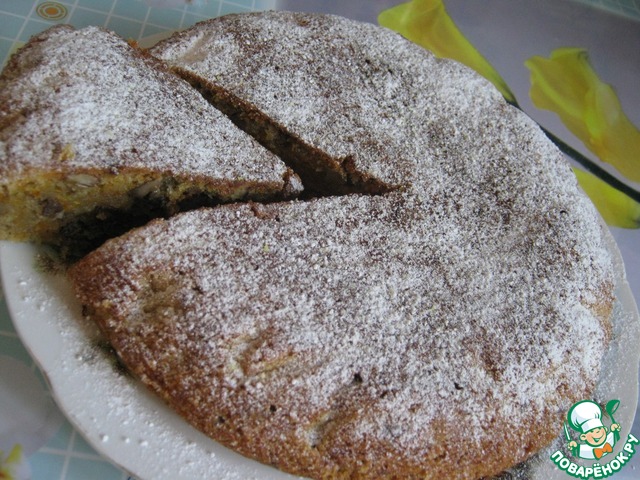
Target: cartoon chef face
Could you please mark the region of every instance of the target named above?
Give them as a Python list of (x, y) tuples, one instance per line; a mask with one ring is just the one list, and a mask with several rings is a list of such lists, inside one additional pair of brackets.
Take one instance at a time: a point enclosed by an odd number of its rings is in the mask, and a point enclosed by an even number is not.
[(601, 427), (597, 427), (592, 429), (587, 432), (580, 435), (580, 439), (590, 445), (596, 447), (601, 445), (605, 443), (607, 438), (607, 428), (603, 426)]
[(599, 445), (606, 437), (607, 431), (602, 422), (602, 410), (598, 404), (590, 400), (586, 400), (577, 403), (570, 409), (567, 420), (570, 426), (581, 433), (580, 439), (592, 445)]

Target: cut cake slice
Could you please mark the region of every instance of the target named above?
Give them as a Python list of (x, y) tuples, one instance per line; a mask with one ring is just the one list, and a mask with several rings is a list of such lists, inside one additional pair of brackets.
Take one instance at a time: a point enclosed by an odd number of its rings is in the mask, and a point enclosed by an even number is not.
[(70, 239), (81, 253), (97, 245), (106, 236), (113, 236), (156, 216), (166, 216), (182, 209), (248, 199), (261, 200), (281, 199), (300, 192), (299, 178), (277, 158), (240, 130), (187, 83), (173, 74), (157, 60), (139, 51), (114, 33), (95, 27), (76, 30), (69, 26), (56, 26), (31, 39), (10, 61), (0, 77), (0, 238), (63, 244)]
[[(288, 12), (261, 12), (257, 14), (228, 15), (202, 22), (159, 43), (149, 50), (151, 54), (162, 59), (243, 129), (284, 160), (301, 176), (306, 189), (325, 194), (352, 192), (385, 193), (406, 182), (411, 166), (407, 159), (414, 154), (415, 146), (405, 136), (418, 107), (429, 109), (429, 103), (440, 91), (428, 76), (420, 86), (411, 84), (416, 78), (394, 68), (393, 64), (401, 57), (407, 64), (414, 61), (419, 69), (425, 61), (412, 45), (394, 42), (396, 34), (387, 35), (380, 45), (367, 44), (373, 25), (358, 25), (329, 16), (312, 16)], [(376, 158), (392, 159), (387, 170), (369, 160)], [(328, 28), (332, 29), (332, 41), (326, 41), (325, 34)], [(400, 50), (389, 58), (389, 45)]]

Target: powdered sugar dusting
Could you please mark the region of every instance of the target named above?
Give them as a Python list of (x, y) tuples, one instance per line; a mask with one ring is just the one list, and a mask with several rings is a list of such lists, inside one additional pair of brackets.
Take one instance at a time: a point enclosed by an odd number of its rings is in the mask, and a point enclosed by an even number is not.
[[(602, 323), (581, 302), (584, 292), (603, 287), (600, 268), (588, 256), (603, 253), (590, 244), (576, 245), (577, 261), (558, 253), (558, 244), (550, 239), (535, 246), (535, 235), (496, 241), (511, 234), (510, 227), (498, 227), (490, 237), (483, 224), (463, 215), (449, 217), (418, 208), (413, 193), (380, 197), (354, 196), (258, 207), (243, 205), (194, 212), (152, 225), (110, 245), (82, 267), (108, 280), (95, 301), (110, 300), (112, 311), (106, 327), (123, 354), (154, 358), (152, 372), (169, 364), (184, 381), (178, 397), (197, 395), (197, 410), (210, 419), (233, 410), (243, 428), (258, 428), (246, 419), (255, 416), (268, 423), (271, 440), (259, 439), (277, 444), (277, 432), (295, 430), (299, 442), (315, 441), (330, 449), (340, 430), (315, 431), (312, 427), (322, 415), (335, 415), (334, 424), (348, 430), (354, 443), (378, 439), (421, 458), (438, 438), (430, 427), (437, 420), (452, 425), (464, 419), (465, 429), (456, 433), (458, 440), (479, 446), (487, 442), (487, 425), (503, 417), (516, 424), (529, 424), (534, 411), (543, 418), (569, 407), (572, 397), (593, 387), (607, 338)], [(563, 239), (579, 239), (560, 214), (553, 221)], [(513, 222), (519, 225), (541, 221), (525, 214)], [(191, 382), (206, 384), (204, 392), (195, 393)], [(174, 356), (190, 358), (188, 364), (176, 363)], [(272, 404), (276, 410), (267, 420), (263, 417)], [(240, 447), (251, 455), (253, 446)]]
[(39, 35), (14, 57), (0, 79), (0, 88), (3, 107), (0, 111), (0, 148), (2, 177), (7, 179), (31, 170), (54, 169), (93, 171), (100, 169), (113, 173), (121, 169), (141, 170), (188, 179), (212, 182), (243, 180), (282, 186), (286, 168), (283, 163), (238, 129), (185, 82), (172, 75), (154, 59), (144, 57), (115, 34), (95, 27), (78, 30), (63, 26), (53, 28)]
[[(222, 33), (214, 21), (163, 45), (161, 55), (217, 80), (228, 71), (232, 86), (310, 143), (336, 156), (353, 158), (357, 170), (397, 187), (383, 196), (352, 195), (266, 205), (240, 204), (187, 213), (154, 223), (106, 244), (71, 270), (82, 301), (88, 305), (130, 367), (203, 431), (244, 453), (310, 476), (338, 466), (352, 472), (367, 464), (378, 474), (390, 458), (403, 468), (429, 469), (436, 479), (454, 467), (462, 477), (489, 475), (524, 459), (556, 435), (544, 425), (592, 390), (608, 340), (608, 316), (594, 313), (610, 302), (611, 265), (595, 210), (579, 190), (562, 156), (527, 117), (505, 103), (488, 83), (452, 62), (437, 60), (387, 31), (332, 17), (273, 13), (220, 20)], [(275, 68), (294, 60), (306, 75), (276, 73)], [(341, 68), (354, 68), (345, 84), (334, 83), (330, 74)], [(271, 58), (288, 46), (295, 50), (293, 60)], [(214, 73), (210, 47), (222, 48), (215, 60), (224, 66)], [(261, 61), (233, 69), (249, 52)]]
[[(456, 63), (426, 55), (423, 49), (402, 39), (395, 33), (372, 25), (326, 15), (284, 14), (280, 12), (264, 12), (259, 14), (231, 15), (202, 23), (161, 43), (150, 51), (169, 63), (201, 76), (247, 101), (309, 145), (316, 147), (338, 159), (353, 158), (359, 171), (395, 184), (405, 182), (412, 174), (414, 156), (425, 157), (433, 136), (445, 137), (446, 144), (451, 145), (456, 136), (465, 135), (456, 125), (459, 117), (468, 116), (467, 122), (485, 121), (488, 116), (473, 117), (477, 110), (495, 108), (500, 96), (484, 79)], [(378, 162), (376, 158), (390, 158), (394, 162)], [(416, 123), (415, 118), (426, 119), (427, 124)]]

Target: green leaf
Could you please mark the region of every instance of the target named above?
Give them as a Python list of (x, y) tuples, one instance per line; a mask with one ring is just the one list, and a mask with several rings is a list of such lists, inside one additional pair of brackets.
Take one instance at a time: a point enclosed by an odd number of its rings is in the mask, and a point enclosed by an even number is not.
[(640, 228), (640, 204), (622, 192), (616, 189), (594, 175), (580, 169), (574, 168), (574, 172), (581, 187), (590, 198), (607, 224), (613, 226), (624, 228)]
[(459, 30), (447, 12), (442, 0), (412, 0), (381, 12), (378, 17), (379, 24), (397, 32), (413, 42), (429, 50), (439, 57), (453, 59), (473, 69), (493, 83), (509, 103), (516, 103), (515, 97), (501, 76)]
[(636, 182), (640, 182), (640, 130), (634, 126), (622, 110), (620, 102), (613, 88), (600, 80), (597, 74), (590, 65), (587, 52), (579, 48), (561, 48), (553, 51), (548, 59), (536, 55), (525, 62), (531, 73), (531, 84), (530, 97), (537, 107), (555, 112), (571, 132), (575, 135), (601, 160), (612, 165), (627, 178)]
[(611, 415), (616, 412), (619, 406), (620, 402), (619, 400), (613, 399), (608, 402), (607, 403), (605, 407), (606, 412), (610, 414)]

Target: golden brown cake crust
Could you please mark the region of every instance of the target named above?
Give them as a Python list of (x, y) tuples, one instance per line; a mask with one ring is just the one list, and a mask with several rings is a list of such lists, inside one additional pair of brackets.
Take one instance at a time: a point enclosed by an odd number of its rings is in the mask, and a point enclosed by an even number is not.
[[(489, 83), (454, 63), (440, 60), (386, 30), (330, 16), (282, 13), (265, 13), (216, 19), (175, 37), (153, 52), (213, 84), (221, 79), (207, 69), (212, 47), (236, 54), (216, 58), (240, 85), (221, 85), (289, 131), (291, 137), (350, 167), (352, 173), (390, 187), (380, 195), (357, 194), (269, 204), (238, 204), (198, 210), (153, 223), (108, 242), (70, 269), (70, 277), (87, 314), (97, 322), (128, 368), (197, 428), (236, 451), (289, 472), (315, 478), (387, 479), (476, 478), (493, 475), (526, 459), (556, 437), (565, 411), (576, 401), (591, 395), (610, 331), (612, 271), (599, 219), (559, 152), (524, 114), (507, 105)], [(300, 78), (289, 81), (275, 72), (281, 47), (301, 65)], [(346, 103), (365, 99), (367, 108), (347, 110)], [(252, 85), (257, 66), (271, 73)], [(347, 83), (329, 86), (319, 81), (332, 76)]]

